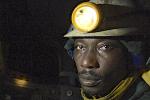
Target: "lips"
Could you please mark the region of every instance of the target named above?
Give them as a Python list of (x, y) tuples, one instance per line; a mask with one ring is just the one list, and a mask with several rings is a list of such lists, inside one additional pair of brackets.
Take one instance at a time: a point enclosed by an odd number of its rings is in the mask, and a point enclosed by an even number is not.
[(93, 87), (97, 85), (102, 81), (99, 77), (94, 77), (90, 75), (84, 75), (86, 74), (78, 76), (80, 77), (80, 83), (85, 86), (92, 87)]
[(93, 80), (89, 79), (91, 80), (87, 79), (80, 78), (80, 82), (83, 86), (92, 87), (96, 86), (101, 82), (103, 81), (99, 79), (100, 80)]

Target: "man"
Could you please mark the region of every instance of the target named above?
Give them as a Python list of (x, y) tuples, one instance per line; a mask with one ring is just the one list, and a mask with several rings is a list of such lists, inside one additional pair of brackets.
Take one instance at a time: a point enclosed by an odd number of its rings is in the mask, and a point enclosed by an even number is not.
[[(90, 2), (86, 2), (82, 3), (75, 8), (72, 14), (72, 23), (74, 27), (70, 32), (64, 36), (71, 38), (66, 45), (66, 49), (70, 52), (69, 53), (75, 61), (77, 67), (79, 79), (81, 86), (81, 93), (83, 100), (150, 100), (150, 72), (148, 66), (146, 66), (146, 61), (149, 65), (148, 59), (149, 57), (146, 52), (147, 48), (148, 48), (146, 44), (145, 39), (149, 37), (149, 27), (150, 21), (144, 10), (137, 9), (135, 3), (130, 0), (91, 0)], [(70, 53), (71, 49), (72, 53)]]

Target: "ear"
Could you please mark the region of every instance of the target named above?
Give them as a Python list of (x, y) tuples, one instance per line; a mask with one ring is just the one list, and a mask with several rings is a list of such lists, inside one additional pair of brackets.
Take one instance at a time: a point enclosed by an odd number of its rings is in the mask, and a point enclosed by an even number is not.
[(66, 43), (64, 47), (67, 51), (68, 55), (73, 59), (73, 55), (75, 54), (73, 54), (74, 48), (74, 40), (73, 39), (69, 39)]

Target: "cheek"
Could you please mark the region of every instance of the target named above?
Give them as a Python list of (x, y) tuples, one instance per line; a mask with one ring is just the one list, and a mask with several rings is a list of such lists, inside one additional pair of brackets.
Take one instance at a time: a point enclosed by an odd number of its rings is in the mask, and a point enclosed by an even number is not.
[(126, 63), (125, 56), (124, 56), (122, 51), (120, 50), (117, 50), (113, 51), (109, 53), (104, 53), (103, 56), (99, 56), (98, 59), (100, 60), (98, 60), (100, 67), (98, 70), (99, 73), (103, 76), (104, 76), (114, 71), (118, 70), (122, 70), (126, 64), (124, 63)]
[(78, 71), (80, 71), (80, 66), (79, 66), (82, 61), (82, 55), (80, 53), (76, 52), (74, 52), (74, 60)]

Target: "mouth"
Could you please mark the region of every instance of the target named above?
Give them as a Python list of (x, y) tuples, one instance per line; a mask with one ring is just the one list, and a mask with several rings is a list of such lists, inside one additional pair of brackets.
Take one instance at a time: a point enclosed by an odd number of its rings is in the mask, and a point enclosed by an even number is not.
[(80, 83), (84, 86), (88, 87), (92, 87), (96, 86), (100, 83), (103, 81), (99, 79), (100, 80), (95, 80), (89, 79), (91, 80), (87, 79), (80, 78)]

